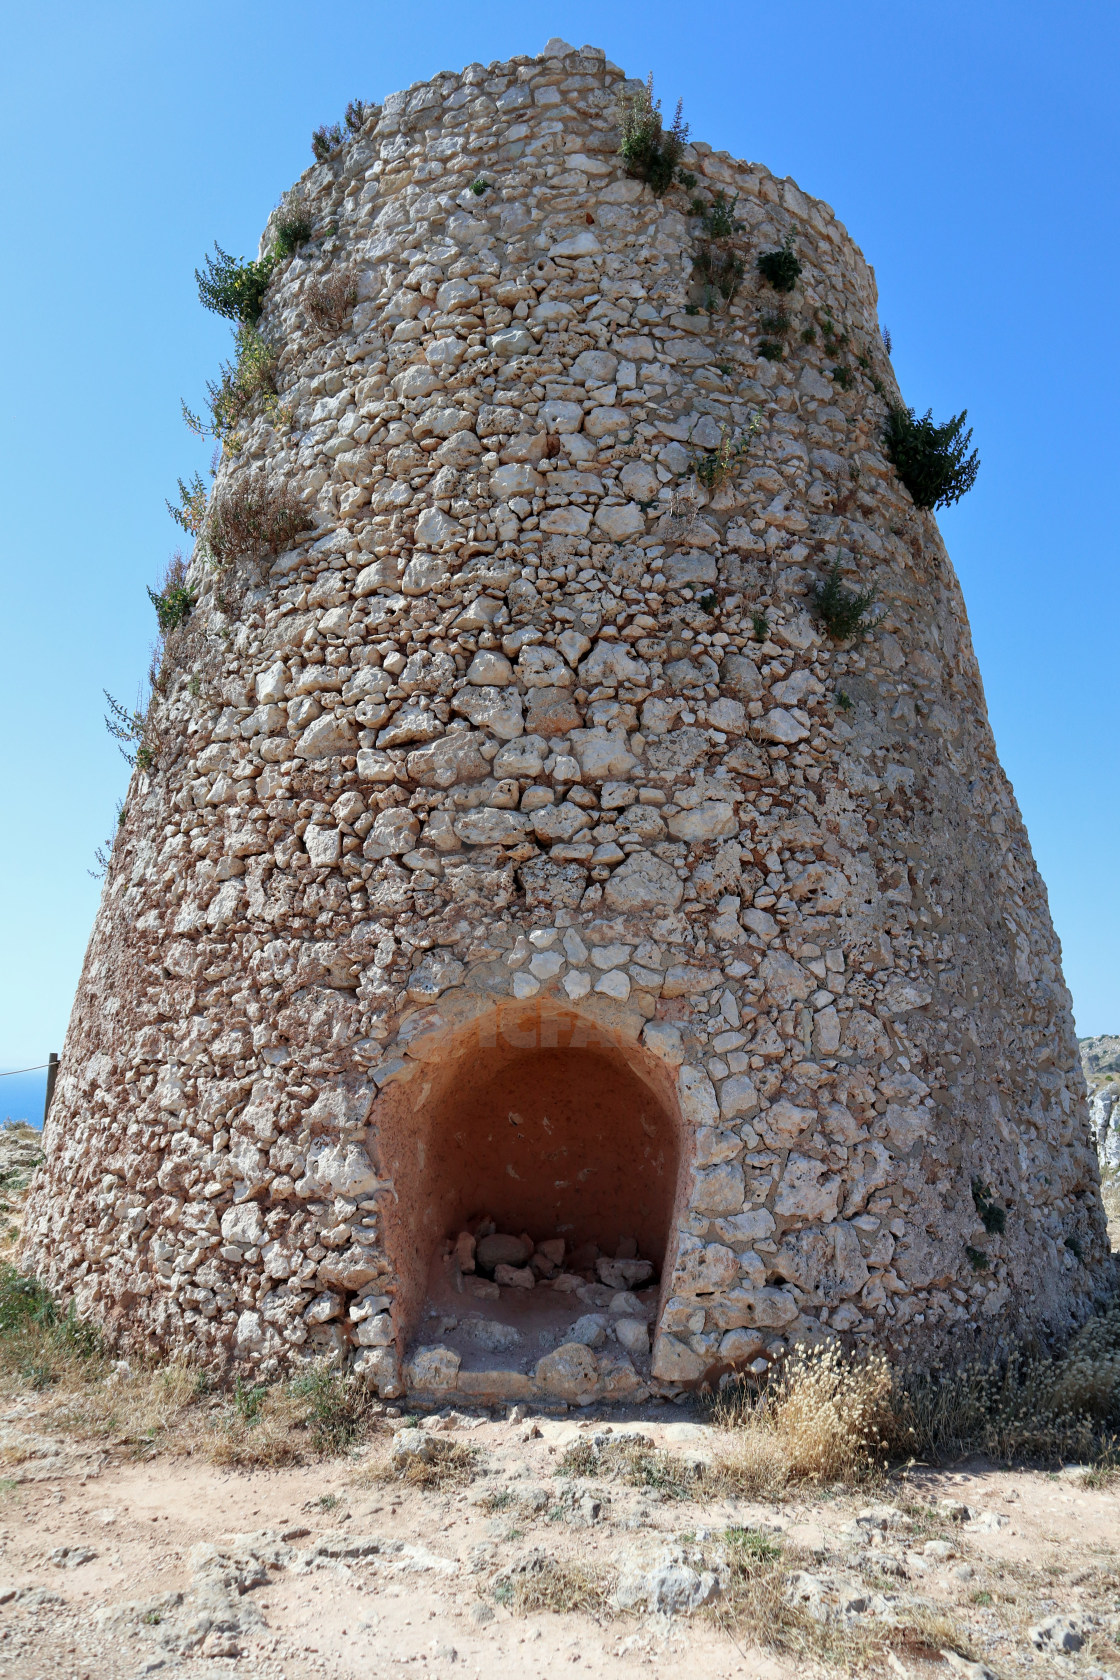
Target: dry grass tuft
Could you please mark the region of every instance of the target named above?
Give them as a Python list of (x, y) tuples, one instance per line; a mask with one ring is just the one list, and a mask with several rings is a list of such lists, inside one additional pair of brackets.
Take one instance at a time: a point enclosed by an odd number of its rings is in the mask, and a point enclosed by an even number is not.
[(616, 1438), (605, 1438), (599, 1434), (577, 1441), (562, 1454), (556, 1471), (557, 1475), (618, 1480), (628, 1486), (654, 1488), (677, 1499), (700, 1497), (705, 1477), (703, 1465), (688, 1462), (677, 1455), (655, 1448), (648, 1437), (631, 1434)]
[(899, 1422), (894, 1410), (892, 1374), (882, 1354), (855, 1360), (834, 1344), (796, 1351), (772, 1382), (761, 1393), (741, 1379), (724, 1387), (713, 1408), (713, 1421), (729, 1431), (730, 1439), (717, 1460), (717, 1473), (723, 1484), (748, 1497), (777, 1497), (791, 1483), (862, 1482), (878, 1474), (899, 1437)]
[(395, 1462), (388, 1441), (365, 1460), (359, 1480), (364, 1483), (390, 1483), (429, 1490), (447, 1490), (465, 1486), (474, 1480), (480, 1450), (474, 1446), (430, 1435), (426, 1438), (430, 1457), (410, 1456), (402, 1462)]
[(778, 1498), (792, 1485), (836, 1482), (856, 1484), (877, 1478), (892, 1460), (911, 1457), (943, 1463), (977, 1452), (1003, 1463), (1027, 1462), (1051, 1465), (1078, 1460), (1109, 1480), (1120, 1467), (1120, 1306), (1115, 1305), (1088, 1321), (1063, 1352), (1053, 1356), (1036, 1349), (1021, 1349), (1002, 1360), (929, 1374), (894, 1374), (881, 1353), (857, 1359), (834, 1345), (797, 1351), (762, 1392), (741, 1378), (724, 1387), (712, 1408), (712, 1420), (728, 1432), (714, 1471), (723, 1485), (747, 1497)]
[[(0, 1265), (0, 1393), (26, 1394), (29, 1389), (41, 1396), (36, 1422), (52, 1432), (99, 1441), (143, 1458), (156, 1449), (237, 1467), (270, 1467), (347, 1453), (379, 1427), (374, 1398), (360, 1380), (317, 1366), (287, 1383), (246, 1387), (238, 1382), (232, 1391), (215, 1392), (207, 1372), (180, 1362), (137, 1366), (111, 1358), (95, 1330), (61, 1309), (46, 1290), (8, 1265)], [(34, 1449), (30, 1442), (25, 1453), (16, 1443), (6, 1450), (6, 1462), (17, 1463)]]
[(737, 1645), (743, 1640), (782, 1655), (833, 1664), (849, 1672), (883, 1664), (891, 1650), (913, 1661), (939, 1663), (943, 1647), (969, 1655), (967, 1641), (950, 1618), (929, 1606), (913, 1605), (900, 1610), (898, 1622), (852, 1622), (846, 1619), (819, 1619), (789, 1589), (791, 1572), (819, 1567), (819, 1557), (796, 1547), (782, 1547), (766, 1534), (735, 1527), (724, 1532), (719, 1550), (729, 1576), (721, 1594), (706, 1613)]
[(343, 270), (324, 279), (313, 278), (304, 286), (302, 297), (303, 306), (310, 323), (324, 335), (341, 333), (348, 321), (358, 297), (356, 278), (349, 270)]
[(1004, 1464), (1025, 1461), (1049, 1465), (1078, 1461), (1110, 1473), (1120, 1458), (1120, 1303), (1116, 1303), (1087, 1322), (1062, 1353), (1052, 1356), (1031, 1347), (1014, 1352), (1005, 1362), (969, 1365), (958, 1370), (911, 1378), (899, 1384), (895, 1403), (897, 1415), (909, 1429), (915, 1454), (941, 1462), (978, 1451)]
[(534, 1549), (512, 1566), (501, 1572), (492, 1584), (490, 1596), (519, 1615), (549, 1612), (557, 1614), (580, 1613), (598, 1619), (613, 1612), (613, 1580), (603, 1572), (589, 1565), (560, 1560)]

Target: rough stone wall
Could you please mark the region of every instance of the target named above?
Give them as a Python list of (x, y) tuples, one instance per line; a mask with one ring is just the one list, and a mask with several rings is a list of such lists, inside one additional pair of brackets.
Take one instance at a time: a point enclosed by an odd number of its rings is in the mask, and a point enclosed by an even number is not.
[[(551, 47), (544, 55), (444, 75), (385, 101), (358, 136), (301, 181), (317, 235), (277, 272), (260, 325), (280, 353), (281, 410), (255, 417), (223, 457), (215, 490), (285, 481), (306, 500), (314, 526), (279, 558), (189, 568), (199, 604), (169, 646), (148, 729), (155, 763), (135, 775), (78, 992), (26, 1229), (25, 1261), (128, 1346), (184, 1351), (268, 1373), (309, 1352), (355, 1357), (387, 1393), (397, 1392), (404, 1327), (382, 1221), (395, 1193), (379, 1172), (378, 1103), (406, 1102), (448, 1034), (514, 1005), (574, 1022), (667, 1069), (690, 1141), (666, 1271), (651, 1381), (689, 1382), (832, 1330), (921, 1358), (1028, 1325), (1056, 1334), (1083, 1317), (1107, 1267), (1097, 1173), (1060, 954), (1020, 815), (996, 756), (960, 590), (932, 516), (916, 510), (882, 454), (881, 423), (897, 389), (876, 327), (874, 275), (829, 207), (765, 171), (698, 144), (685, 157), (702, 197), (735, 193), (746, 279), (731, 307), (709, 315), (694, 264), (703, 230), (680, 189), (659, 200), (620, 167), (614, 111), (624, 78), (598, 51)], [(874, 632), (838, 647), (809, 612), (809, 591), (839, 551), (848, 580), (874, 581), (883, 611)], [(760, 357), (760, 311), (779, 306), (754, 263), (789, 236), (802, 265), (782, 361)], [(359, 300), (341, 333), (317, 330), (303, 305), (311, 282), (351, 275)], [(693, 473), (695, 455), (745, 435), (756, 413), (761, 427), (730, 479), (708, 494)]]

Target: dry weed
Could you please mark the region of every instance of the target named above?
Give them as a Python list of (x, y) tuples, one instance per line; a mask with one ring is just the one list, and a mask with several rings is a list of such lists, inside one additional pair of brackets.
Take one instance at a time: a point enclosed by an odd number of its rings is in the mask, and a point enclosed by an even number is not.
[(940, 1462), (978, 1451), (1005, 1464), (1022, 1460), (1052, 1465), (1075, 1460), (1110, 1472), (1120, 1457), (1120, 1304), (1089, 1319), (1063, 1352), (1054, 1356), (1032, 1348), (1017, 1349), (1004, 1362), (968, 1365), (956, 1371), (906, 1378), (897, 1386), (895, 1412), (909, 1430), (915, 1453)]
[(499, 1574), (491, 1585), (491, 1597), (518, 1614), (532, 1614), (544, 1611), (558, 1614), (581, 1613), (596, 1619), (613, 1612), (613, 1581), (601, 1570), (587, 1564), (569, 1562), (552, 1557), (535, 1548), (516, 1563)]
[(969, 1656), (968, 1642), (950, 1618), (928, 1605), (906, 1606), (896, 1622), (850, 1622), (846, 1619), (820, 1619), (790, 1591), (790, 1577), (795, 1571), (819, 1568), (819, 1556), (801, 1548), (779, 1546), (771, 1537), (749, 1529), (727, 1529), (720, 1552), (729, 1576), (721, 1594), (707, 1613), (739, 1647), (742, 1640), (783, 1655), (835, 1665), (849, 1672), (882, 1663), (891, 1650), (914, 1661), (938, 1662), (943, 1647)]
[(979, 1452), (1000, 1462), (1060, 1463), (1075, 1460), (1098, 1468), (1101, 1478), (1111, 1479), (1120, 1465), (1120, 1305), (1091, 1318), (1062, 1353), (1053, 1356), (1038, 1349), (1018, 1349), (1004, 1359), (931, 1374), (893, 1374), (883, 1354), (857, 1359), (834, 1345), (796, 1352), (762, 1392), (740, 1378), (724, 1386), (712, 1409), (713, 1421), (728, 1432), (714, 1470), (725, 1486), (747, 1497), (776, 1498), (796, 1483), (863, 1483), (881, 1474), (892, 1459), (915, 1457), (941, 1463)]
[(656, 1448), (648, 1437), (632, 1434), (606, 1439), (600, 1433), (577, 1441), (563, 1453), (555, 1474), (562, 1476), (595, 1477), (620, 1481), (629, 1486), (654, 1488), (673, 1498), (683, 1499), (701, 1496), (704, 1480), (704, 1468), (701, 1464), (689, 1463), (677, 1455)]
[(276, 554), (287, 548), (297, 536), (313, 523), (307, 509), (286, 483), (270, 483), (263, 475), (250, 474), (227, 486), (213, 501), (207, 525), (206, 540), (210, 551), (219, 565), (244, 556), (257, 556), (263, 551)]
[[(179, 1455), (196, 1455), (227, 1466), (273, 1466), (347, 1453), (377, 1427), (374, 1398), (359, 1379), (317, 1366), (286, 1383), (215, 1392), (206, 1372), (178, 1361), (154, 1366), (110, 1359), (97, 1332), (58, 1307), (48, 1292), (7, 1265), (0, 1265), (0, 1393), (41, 1395), (35, 1421), (44, 1429), (112, 1444), (139, 1457), (157, 1449)], [(14, 1463), (30, 1453), (13, 1443), (6, 1460)]]
[(761, 1394), (741, 1379), (725, 1387), (713, 1407), (713, 1420), (731, 1433), (717, 1463), (717, 1472), (725, 1484), (741, 1494), (757, 1497), (777, 1497), (788, 1484), (841, 1481), (855, 1484), (879, 1473), (900, 1432), (893, 1406), (893, 1385), (889, 1366), (881, 1353), (855, 1360), (834, 1344), (797, 1351)]
[(355, 276), (348, 270), (343, 270), (324, 279), (313, 278), (304, 286), (302, 302), (305, 312), (312, 325), (325, 335), (340, 333), (344, 328), (357, 301), (357, 285)]
[(430, 1457), (426, 1460), (412, 1455), (402, 1464), (393, 1463), (387, 1442), (381, 1450), (375, 1450), (365, 1461), (359, 1477), (359, 1482), (381, 1484), (390, 1483), (429, 1490), (446, 1490), (468, 1485), (474, 1478), (479, 1453), (477, 1447), (428, 1435)]

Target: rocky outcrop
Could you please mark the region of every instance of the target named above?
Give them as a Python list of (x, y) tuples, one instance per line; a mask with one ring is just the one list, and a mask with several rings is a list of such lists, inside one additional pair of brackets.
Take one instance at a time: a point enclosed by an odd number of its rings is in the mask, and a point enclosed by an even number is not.
[[(926, 1357), (1024, 1327), (1058, 1334), (1083, 1317), (1109, 1263), (1083, 1080), (1044, 889), (992, 739), (960, 589), (932, 516), (916, 509), (882, 453), (882, 422), (898, 391), (876, 328), (874, 275), (830, 208), (766, 171), (696, 144), (684, 159), (697, 185), (656, 198), (618, 159), (617, 98), (630, 85), (600, 52), (553, 43), (544, 55), (445, 75), (391, 98), (298, 188), (314, 235), (273, 274), (260, 329), (277, 351), (279, 395), (228, 439), (211, 502), (288, 487), (309, 524), (283, 553), (191, 561), (192, 617), (171, 635), (75, 1005), (26, 1228), (25, 1261), (125, 1344), (175, 1350), (266, 1374), (309, 1354), (358, 1359), (386, 1394), (395, 1392), (420, 1301), (421, 1177), (450, 1142), (432, 1106), (488, 1043), (580, 1043), (656, 1095), (644, 1172), (679, 1156), (651, 1372), (669, 1387), (777, 1356), (791, 1338), (840, 1334)], [(849, 580), (877, 590), (878, 622), (849, 645), (831, 641), (812, 611), (813, 588), (838, 558)], [(711, 313), (705, 221), (719, 193), (733, 204), (741, 288)], [(789, 242), (802, 267), (784, 325), (756, 258)], [(341, 331), (323, 328), (309, 288), (334, 276), (355, 303)], [(560, 1377), (587, 1395), (608, 1379), (581, 1343)]]

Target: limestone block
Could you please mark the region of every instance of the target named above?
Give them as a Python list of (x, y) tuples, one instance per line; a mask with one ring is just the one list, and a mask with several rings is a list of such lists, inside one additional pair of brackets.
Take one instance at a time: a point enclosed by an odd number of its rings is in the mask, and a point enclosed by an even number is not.
[(727, 1290), (739, 1277), (739, 1262), (733, 1251), (723, 1245), (709, 1243), (681, 1255), (673, 1275), (673, 1287), (676, 1294), (686, 1297), (704, 1296)]
[(670, 1066), (680, 1066), (683, 1061), (684, 1051), (680, 1029), (672, 1022), (648, 1021), (642, 1031), (642, 1041), (646, 1048)]
[(693, 843), (722, 838), (736, 832), (737, 826), (734, 809), (729, 803), (708, 800), (693, 809), (680, 812), (667, 818), (669, 831), (676, 838)]
[(645, 532), (645, 517), (641, 509), (634, 503), (628, 503), (622, 506), (605, 505), (600, 507), (595, 516), (594, 523), (610, 541), (620, 542)]
[(570, 1335), (573, 1342), (577, 1342), (589, 1348), (599, 1348), (606, 1342), (607, 1320), (603, 1314), (584, 1314), (571, 1327)]
[(491, 352), (501, 360), (506, 360), (519, 356), (535, 354), (537, 349), (536, 343), (532, 336), (525, 328), (514, 327), (493, 334), (488, 341)]
[(301, 735), (296, 743), (296, 752), (299, 757), (306, 759), (337, 756), (356, 753), (357, 742), (351, 727), (345, 719), (328, 715), (316, 719)]
[(682, 1065), (678, 1075), (678, 1099), (681, 1115), (685, 1123), (697, 1127), (713, 1128), (717, 1125), (719, 1117), (719, 1105), (715, 1089), (706, 1072), (692, 1065)]
[(379, 1180), (366, 1152), (360, 1145), (321, 1137), (312, 1140), (307, 1150), (305, 1176), (300, 1182), (301, 1193), (308, 1197), (326, 1193), (351, 1197), (367, 1193), (378, 1186)]
[(460, 1356), (450, 1349), (438, 1345), (417, 1347), (405, 1367), (405, 1378), (408, 1389), (421, 1392), (446, 1390), (455, 1388), (461, 1361)]
[(525, 724), (528, 730), (547, 739), (569, 735), (583, 724), (583, 717), (572, 697), (567, 685), (563, 687), (543, 687), (529, 688)]
[(716, 1329), (725, 1330), (742, 1327), (773, 1330), (780, 1329), (797, 1319), (799, 1309), (795, 1298), (789, 1291), (774, 1287), (763, 1286), (729, 1289), (710, 1305), (709, 1312)]
[(651, 1369), (652, 1375), (660, 1381), (672, 1383), (690, 1383), (698, 1381), (705, 1373), (708, 1362), (698, 1356), (683, 1342), (673, 1335), (662, 1331), (655, 1340)]
[(722, 1243), (751, 1243), (770, 1239), (775, 1227), (774, 1218), (765, 1208), (746, 1211), (717, 1221), (714, 1228)]
[(539, 473), (528, 463), (511, 463), (496, 469), (490, 476), (490, 490), (493, 495), (504, 500), (509, 500), (516, 496), (531, 496), (544, 485), (544, 481)]
[(649, 1327), (643, 1319), (623, 1316), (614, 1320), (614, 1330), (619, 1342), (629, 1354), (643, 1358), (649, 1355)]
[(694, 1164), (698, 1169), (734, 1159), (742, 1151), (743, 1143), (737, 1132), (710, 1126), (702, 1126), (696, 1130)]
[(553, 399), (541, 405), (539, 415), (550, 432), (564, 436), (571, 435), (579, 431), (582, 425), (583, 411), (580, 404), (557, 399)]
[(732, 1365), (740, 1367), (748, 1365), (762, 1354), (766, 1343), (766, 1337), (758, 1331), (744, 1328), (736, 1328), (726, 1332), (721, 1339), (719, 1349), (721, 1359)]
[(529, 689), (540, 687), (557, 687), (568, 688), (574, 686), (573, 674), (562, 654), (549, 646), (531, 645), (521, 648), (517, 663), (517, 677), (519, 682)]
[(476, 728), (487, 730), (503, 741), (513, 740), (524, 732), (524, 717), (520, 694), (515, 691), (490, 686), (463, 689), (455, 698), (453, 705), (455, 711), (468, 718)]
[(574, 1402), (594, 1398), (599, 1386), (599, 1367), (594, 1353), (579, 1341), (564, 1344), (537, 1362), (532, 1384), (539, 1393)]
[(733, 697), (745, 702), (758, 699), (762, 696), (762, 683), (757, 664), (753, 659), (743, 655), (733, 654), (725, 656), (720, 666), (720, 684)]
[(362, 1349), (354, 1357), (352, 1365), (353, 1372), (368, 1385), (375, 1388), (382, 1399), (395, 1399), (405, 1392), (400, 1377), (396, 1353), (391, 1347)]
[(379, 813), (363, 846), (363, 855), (371, 860), (400, 855), (411, 850), (416, 845), (420, 830), (419, 819), (409, 810), (390, 810)]
[(409, 777), (422, 787), (446, 789), (459, 784), (481, 781), (490, 773), (490, 766), (478, 750), (482, 737), (470, 730), (456, 729), (416, 751), (409, 753), (406, 764)]
[(380, 1347), (392, 1345), (394, 1338), (394, 1330), (391, 1315), (386, 1311), (369, 1317), (359, 1323), (355, 1331), (355, 1339), (360, 1347)]
[(836, 1216), (841, 1188), (841, 1179), (828, 1173), (824, 1163), (811, 1157), (790, 1154), (774, 1200), (774, 1212), (780, 1216), (800, 1218), (804, 1220), (830, 1220)]
[(692, 1204), (698, 1212), (713, 1216), (736, 1212), (742, 1208), (744, 1197), (744, 1180), (742, 1167), (738, 1162), (728, 1161), (698, 1171), (694, 1174)]
[(815, 1126), (817, 1119), (816, 1110), (798, 1106), (783, 1098), (772, 1104), (761, 1119), (760, 1124), (768, 1137), (780, 1147), (789, 1147), (808, 1127)]
[(389, 725), (377, 734), (377, 745), (380, 749), (433, 741), (443, 733), (443, 726), (437, 714), (424, 704), (419, 702), (404, 705), (394, 715)]
[(448, 577), (448, 565), (444, 556), (428, 553), (418, 555), (407, 564), (401, 582), (401, 589), (406, 596), (423, 596), (442, 587)]
[(644, 851), (635, 851), (612, 874), (604, 889), (604, 900), (609, 908), (623, 914), (654, 911), (662, 913), (676, 909), (683, 895), (683, 886), (672, 867), (654, 854)]
[(589, 688), (603, 684), (645, 683), (649, 678), (649, 667), (645, 662), (635, 657), (625, 643), (600, 640), (579, 666), (580, 681)]
[(766, 713), (760, 721), (759, 730), (764, 738), (785, 745), (792, 745), (806, 738), (810, 732), (809, 727), (795, 719), (790, 712), (780, 707), (774, 707)]
[(746, 1074), (737, 1074), (723, 1081), (720, 1087), (719, 1096), (720, 1113), (722, 1118), (727, 1119), (750, 1116), (758, 1109), (759, 1102), (756, 1090), (750, 1076)]
[[(603, 1400), (630, 1403), (639, 1403), (649, 1397), (649, 1388), (639, 1375), (627, 1354), (609, 1346), (599, 1352), (598, 1359), (602, 1396)], [(648, 1356), (648, 1332), (646, 1332), (646, 1349), (637, 1348), (633, 1350), (637, 1357)]]
[(818, 987), (816, 977), (783, 951), (770, 951), (762, 961), (759, 972), (767, 991), (779, 1008), (789, 1008), (793, 1003), (803, 1001)]
[(473, 845), (514, 844), (527, 833), (530, 827), (530, 818), (522, 812), (482, 807), (455, 819), (453, 825), (456, 836), (463, 842)]
[(223, 1241), (247, 1247), (257, 1246), (265, 1240), (267, 1234), (261, 1218), (261, 1211), (257, 1202), (250, 1202), (228, 1209), (221, 1217), (221, 1233)]

